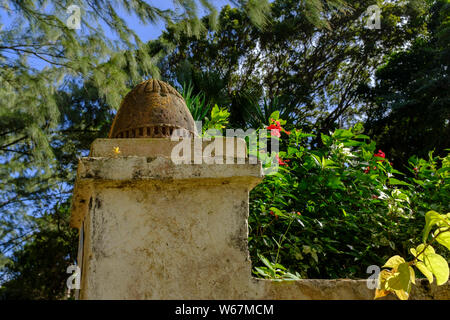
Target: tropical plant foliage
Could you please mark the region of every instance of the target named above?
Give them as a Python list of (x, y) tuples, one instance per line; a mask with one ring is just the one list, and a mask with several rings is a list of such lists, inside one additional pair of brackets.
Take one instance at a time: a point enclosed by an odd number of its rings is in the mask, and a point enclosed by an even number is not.
[(443, 158), (429, 156), (428, 160), (411, 158), (409, 173), (405, 174), (394, 168), (386, 156), (369, 137), (362, 134), (363, 126), (357, 125), (350, 130), (339, 129), (329, 136), (322, 134), (323, 147), (316, 149), (309, 147), (312, 135), (296, 129), (290, 131), (290, 135), (281, 135), (281, 139), (286, 140), (284, 150), (279, 154), (280, 170), (276, 174), (269, 176), (251, 192), (251, 211), (249, 222), (251, 233), (249, 244), (253, 261), (259, 261), (258, 256), (263, 256), (274, 264), (281, 264), (292, 273), (297, 272), (304, 278), (337, 278), (346, 277), (367, 278), (366, 270), (369, 265), (380, 265), (390, 256), (396, 254), (406, 256), (410, 247), (421, 243), (421, 234), (425, 213), (430, 210), (445, 212), (450, 211), (450, 154)]

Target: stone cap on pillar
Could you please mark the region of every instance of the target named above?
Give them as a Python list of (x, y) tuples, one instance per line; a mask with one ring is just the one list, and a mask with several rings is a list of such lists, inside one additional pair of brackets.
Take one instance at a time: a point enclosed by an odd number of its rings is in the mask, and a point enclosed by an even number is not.
[(167, 83), (156, 79), (151, 79), (142, 82), (132, 89), (124, 98), (117, 113), (110, 130), (109, 138), (161, 138), (170, 137), (177, 129), (179, 136), (196, 136), (195, 124), (192, 116), (182, 96), (171, 86)]

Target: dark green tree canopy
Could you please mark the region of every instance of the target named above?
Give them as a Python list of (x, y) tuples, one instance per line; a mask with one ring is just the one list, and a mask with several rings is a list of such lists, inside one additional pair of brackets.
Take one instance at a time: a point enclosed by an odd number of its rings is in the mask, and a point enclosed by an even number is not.
[[(363, 83), (370, 82), (376, 69), (385, 56), (398, 49), (403, 47), (426, 31), (425, 23), (427, 6), (423, 1), (396, 1), (382, 5), (381, 30), (372, 30), (365, 28), (367, 18), (366, 9), (377, 1), (354, 1), (346, 8), (339, 10), (332, 6), (325, 6), (323, 14), (328, 17), (327, 28), (320, 28), (303, 14), (308, 6), (304, 1), (273, 1), (266, 28), (255, 28), (240, 8), (224, 7), (219, 15), (218, 30), (209, 28), (205, 36), (198, 39), (185, 34), (179, 34), (168, 28), (160, 40), (174, 43), (176, 47), (161, 64), (164, 77), (178, 83), (192, 82), (196, 91), (205, 91), (208, 99), (229, 107), (234, 125), (242, 127), (255, 122), (251, 115), (258, 114), (259, 105), (266, 99), (268, 105), (275, 106), (294, 123), (308, 129), (326, 132), (338, 126), (351, 123), (364, 115), (366, 105), (360, 98), (357, 88)], [(268, 113), (259, 123), (267, 123)]]
[(428, 33), (414, 41), (410, 48), (395, 52), (386, 59), (386, 63), (377, 70), (376, 77), (376, 86), (367, 92), (368, 101), (373, 106), (369, 109), (367, 124), (368, 132), (376, 138), (380, 147), (391, 155), (398, 164), (407, 164), (408, 158), (414, 154), (425, 158), (429, 150), (435, 150), (435, 155), (443, 155), (450, 139), (450, 13), (450, 4), (446, 1), (437, 1), (433, 7), (427, 21)]

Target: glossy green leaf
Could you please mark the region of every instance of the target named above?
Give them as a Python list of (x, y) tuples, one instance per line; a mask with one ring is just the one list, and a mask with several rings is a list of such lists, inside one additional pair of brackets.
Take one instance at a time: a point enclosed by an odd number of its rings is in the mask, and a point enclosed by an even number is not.
[(276, 121), (277, 120), (280, 118), (280, 111), (275, 111), (270, 115), (269, 119), (272, 119)]
[(410, 186), (410, 184), (400, 180), (394, 178), (390, 178), (389, 180), (389, 184), (394, 185), (401, 185)]
[(424, 261), (425, 265), (433, 274), (436, 278), (436, 281), (437, 285), (441, 285), (447, 282), (449, 277), (449, 267), (447, 261), (441, 256), (437, 254), (426, 254), (428, 255), (424, 255)]
[(321, 134), (321, 138), (324, 145), (328, 146), (332, 144), (332, 139), (331, 137), (324, 134)]

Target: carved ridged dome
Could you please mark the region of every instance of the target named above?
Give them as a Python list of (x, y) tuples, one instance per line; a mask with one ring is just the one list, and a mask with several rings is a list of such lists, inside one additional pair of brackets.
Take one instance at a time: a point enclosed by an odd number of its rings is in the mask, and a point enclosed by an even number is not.
[(183, 98), (172, 86), (160, 80), (150, 79), (139, 84), (128, 93), (123, 100), (114, 120), (109, 134), (109, 138), (161, 138), (170, 137), (175, 129), (178, 129), (177, 134), (183, 136), (195, 136), (195, 124)]

